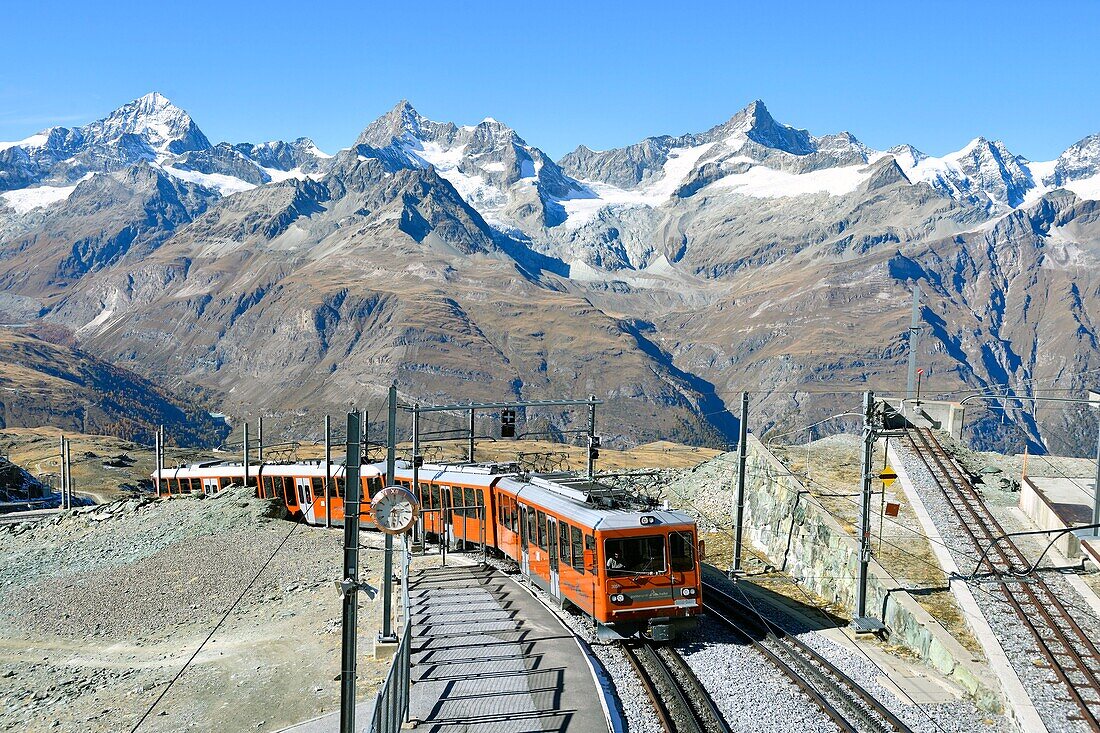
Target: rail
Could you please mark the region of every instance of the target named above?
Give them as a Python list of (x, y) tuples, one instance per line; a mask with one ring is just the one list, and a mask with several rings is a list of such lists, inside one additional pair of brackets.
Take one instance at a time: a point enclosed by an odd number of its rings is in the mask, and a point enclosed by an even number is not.
[(689, 666), (677, 652), (667, 647), (658, 648), (644, 643), (639, 645), (623, 644), (621, 648), (636, 673), (653, 705), (662, 727), (669, 733), (729, 733), (731, 730), (707, 691)]
[[(1080, 710), (1082, 720), (1090, 730), (1100, 732), (1100, 656), (1100, 651), (1042, 576), (1032, 575), (1024, 582), (999, 584), (1000, 591), (1023, 627), (1029, 631), (1052, 672), (1068, 693), (1067, 702), (1071, 702)], [(1030, 566), (1021, 549), (1012, 541), (1005, 541), (1007, 533), (986, 505), (972, 484), (928, 428), (907, 431), (907, 438), (914, 453), (924, 464), (972, 543), (995, 574), (1011, 572), (1014, 568)]]
[(764, 656), (798, 687), (843, 731), (850, 733), (870, 731), (877, 733), (911, 733), (911, 729), (881, 702), (818, 652), (762, 616), (751, 606), (735, 598), (712, 584), (704, 582), (704, 605), (708, 614), (740, 636)]

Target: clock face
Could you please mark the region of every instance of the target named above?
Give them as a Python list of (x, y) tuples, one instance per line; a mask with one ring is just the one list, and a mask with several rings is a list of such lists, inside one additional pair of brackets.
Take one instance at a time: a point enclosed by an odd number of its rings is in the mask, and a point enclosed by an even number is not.
[(398, 486), (392, 486), (384, 489), (376, 495), (372, 501), (373, 514), (377, 524), (382, 531), (393, 534), (402, 533), (410, 529), (417, 516), (419, 509), (418, 503), (414, 495), (405, 488)]

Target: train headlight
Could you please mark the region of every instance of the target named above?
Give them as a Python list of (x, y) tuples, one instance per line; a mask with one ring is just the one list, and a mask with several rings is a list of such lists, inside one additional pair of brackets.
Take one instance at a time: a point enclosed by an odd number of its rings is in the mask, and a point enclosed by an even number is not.
[(656, 517), (649, 515), (642, 515), (639, 520), (641, 525), (646, 526), (656, 524), (657, 520)]
[(610, 601), (614, 603), (624, 603), (626, 600), (626, 596), (621, 593), (610, 594)]
[(694, 597), (697, 593), (696, 589), (692, 587), (685, 587), (681, 589), (681, 595), (685, 597)]

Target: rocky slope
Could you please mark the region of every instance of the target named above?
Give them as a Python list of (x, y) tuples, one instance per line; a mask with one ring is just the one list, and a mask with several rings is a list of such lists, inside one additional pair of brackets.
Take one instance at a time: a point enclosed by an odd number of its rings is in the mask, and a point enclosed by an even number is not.
[[(0, 630), (6, 643), (0, 653), (5, 704), (0, 715), (3, 730), (113, 733), (134, 728), (174, 678), (170, 691), (139, 727), (151, 731), (277, 731), (339, 708), (340, 597), (331, 590), (342, 547), (339, 533), (301, 526), (296, 529), (278, 516), (278, 507), (245, 491), (227, 491), (214, 500), (186, 497), (160, 502), (147, 496), (126, 498), (99, 506), (81, 507), (37, 523), (0, 525)], [(389, 664), (365, 653), (360, 657), (358, 693), (363, 701), (371, 700)], [(364, 533), (362, 538), (363, 580), (380, 586), (381, 534)], [(377, 631), (374, 606), (365, 601), (359, 617), (360, 649), (368, 649)], [(224, 705), (210, 702), (237, 686), (250, 692)]]
[(190, 445), (218, 445), (227, 429), (203, 411), (130, 371), (105, 362), (86, 352), (46, 341), (27, 334), (0, 328), (0, 427), (52, 425), (70, 431), (104, 434), (151, 444), (156, 427), (163, 424), (175, 442)]
[[(1088, 137), (1051, 162), (1031, 162), (984, 138), (939, 159), (906, 144), (876, 152), (848, 132), (820, 136), (777, 122), (759, 100), (709, 131), (651, 138), (610, 152), (581, 147), (556, 162), (495, 119), (466, 126), (427, 120), (405, 101), (366, 127), (352, 146), (329, 157), (304, 138), (292, 143), (211, 145), (183, 112), (155, 93), (124, 107), (98, 124), (0, 146), (0, 201), (0, 309), (13, 321), (44, 321), (70, 328), (84, 347), (154, 379), (175, 379), (222, 396), (225, 411), (244, 416), (266, 410), (311, 423), (314, 415), (356, 404), (379, 406), (384, 385), (396, 379), (404, 397), (421, 401), (596, 394), (609, 401), (601, 431), (614, 439), (671, 438), (719, 443), (737, 427), (725, 404), (744, 388), (753, 391), (754, 429), (792, 428), (856, 406), (860, 389), (902, 389), (910, 292), (916, 283), (927, 293), (921, 358), (933, 390), (952, 393), (1006, 383), (1023, 393), (1042, 388), (1084, 389), (1098, 365), (1093, 322), (1099, 294), (1094, 278), (1099, 226), (1092, 208), (1100, 195), (1100, 145)], [(1084, 446), (1080, 415), (1018, 402), (1001, 414), (978, 415), (972, 438), (980, 445)], [(36, 174), (24, 163), (42, 148)], [(136, 139), (143, 154), (122, 155)]]

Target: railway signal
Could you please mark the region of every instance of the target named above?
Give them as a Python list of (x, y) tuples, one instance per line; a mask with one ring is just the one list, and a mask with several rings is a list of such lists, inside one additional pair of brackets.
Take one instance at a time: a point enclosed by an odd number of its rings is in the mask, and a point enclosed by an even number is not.
[(500, 434), (502, 438), (515, 438), (516, 410), (511, 408), (506, 408), (501, 410), (501, 417)]
[(589, 460), (595, 460), (599, 458), (599, 450), (601, 446), (601, 440), (600, 436), (593, 435), (589, 437)]
[(884, 489), (890, 487), (898, 477), (895, 471), (890, 466), (886, 466), (883, 471), (879, 475), (879, 479), (882, 481)]

